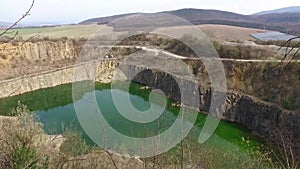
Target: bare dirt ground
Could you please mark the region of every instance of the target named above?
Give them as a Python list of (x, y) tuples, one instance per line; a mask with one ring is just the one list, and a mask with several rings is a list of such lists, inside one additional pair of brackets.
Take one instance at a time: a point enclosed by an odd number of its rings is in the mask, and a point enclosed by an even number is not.
[(248, 40), (256, 40), (250, 36), (250, 34), (266, 32), (269, 30), (256, 29), (239, 27), (222, 25), (212, 25), (208, 24), (206, 25), (200, 25), (198, 26), (209, 38), (217, 40), (226, 41), (238, 41), (242, 42)]
[[(211, 40), (222, 41), (232, 41), (239, 42), (250, 41), (248, 40), (254, 41), (255, 39), (254, 38), (250, 36), (250, 34), (257, 33), (267, 32), (269, 30), (256, 29), (250, 28), (246, 28), (233, 26), (221, 25), (205, 24), (203, 25), (197, 25), (196, 27), (200, 29), (204, 34), (206, 36)], [(194, 29), (194, 26), (175, 26), (173, 27), (167, 27), (156, 29), (160, 31), (162, 30), (165, 31), (175, 31), (179, 33), (185, 33), (180, 31), (185, 31), (189, 29)]]

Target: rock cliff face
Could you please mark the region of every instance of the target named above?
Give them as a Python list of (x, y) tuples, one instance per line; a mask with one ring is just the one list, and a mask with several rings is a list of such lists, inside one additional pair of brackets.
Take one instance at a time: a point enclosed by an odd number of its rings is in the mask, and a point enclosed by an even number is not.
[[(299, 157), (300, 153), (300, 113), (296, 111), (288, 111), (273, 103), (268, 103), (247, 94), (240, 94), (230, 90), (226, 94), (227, 96), (225, 106), (225, 112), (222, 116), (222, 119), (238, 123), (244, 126), (263, 139), (276, 143), (281, 143), (280, 137), (293, 136), (294, 147), (296, 155)], [(199, 91), (200, 99), (200, 103), (195, 103), (190, 100), (189, 101), (192, 105), (187, 106), (199, 105), (200, 111), (208, 112), (209, 110), (211, 99), (211, 88), (204, 83), (198, 83), (195, 81), (189, 79), (171, 76), (171, 75), (164, 72), (160, 72), (157, 70), (138, 67), (134, 65), (130, 65), (124, 70), (128, 70), (127, 74), (130, 74), (130, 70), (137, 69), (143, 70), (133, 80), (151, 87), (161, 89), (168, 97), (181, 102), (181, 94), (177, 82), (181, 83), (190, 93), (189, 97), (194, 98), (196, 91)], [(229, 78), (229, 84), (231, 83)]]
[(227, 107), (224, 117), (227, 120), (241, 124), (254, 132), (253, 133), (266, 140), (271, 141), (282, 146), (282, 136), (287, 145), (289, 141), (294, 142), (292, 146), (297, 157), (300, 157), (300, 132), (300, 113), (295, 111), (293, 112), (283, 109), (276, 105), (264, 102), (250, 96), (237, 94), (235, 93), (228, 94), (228, 98), (231, 98)]
[(8, 43), (0, 44), (0, 59), (0, 63), (2, 70), (0, 74), (0, 78), (1, 80), (13, 78), (51, 70), (74, 64), (76, 58), (80, 50), (80, 46), (77, 42), (69, 40), (64, 40), (60, 41), (48, 41), (26, 42), (20, 42)]
[[(300, 115), (298, 107), (300, 96), (299, 63), (292, 64), (288, 69), (281, 71), (280, 67), (274, 68), (273, 63), (236, 62), (238, 61), (223, 61), (226, 77), (228, 89), (226, 103), (226, 111), (223, 115), (223, 119), (239, 123), (258, 134), (260, 136), (271, 140), (275, 142), (278, 138), (278, 131), (287, 132), (293, 134), (298, 152), (300, 152)], [(45, 42), (27, 43), (13, 47), (11, 43), (7, 45), (12, 50), (7, 50), (0, 52), (1, 56), (0, 63), (3, 69), (1, 79), (9, 79), (0, 81), (0, 98), (16, 95), (44, 88), (51, 87), (76, 81), (91, 80), (106, 83), (110, 82), (116, 67), (120, 65), (118, 58), (114, 59), (107, 59), (95, 61), (83, 61), (75, 64), (75, 60), (78, 59), (79, 52), (81, 48), (81, 44), (71, 40), (56, 42)], [(170, 74), (146, 66), (142, 67), (136, 64), (126, 64), (125, 74), (130, 75), (133, 71), (142, 70), (133, 80), (142, 84), (163, 90), (168, 97), (181, 102), (181, 95), (176, 80), (190, 91), (189, 96), (197, 95), (196, 91), (199, 91), (200, 102), (193, 99), (190, 106), (194, 106), (207, 113), (210, 103), (210, 99), (211, 89), (209, 79), (205, 67), (201, 61), (193, 60), (184, 60), (194, 74), (194, 78), (190, 78), (179, 74), (175, 79)], [(138, 49), (116, 48), (109, 51), (115, 55), (124, 55), (132, 53)], [(295, 104), (294, 111), (289, 111), (282, 108), (281, 103), (285, 95), (291, 99), (289, 104)], [(89, 52), (95, 57), (100, 53), (99, 49), (90, 48)], [(170, 59), (167, 66), (174, 65)], [(80, 76), (74, 76), (77, 70)]]
[[(258, 98), (263, 101), (273, 103), (285, 108), (296, 111), (300, 112), (300, 81), (299, 77), (300, 73), (300, 63), (292, 63), (283, 70), (282, 67), (279, 63), (265, 62), (242, 62), (231, 60), (233, 61), (222, 61), (224, 68), (226, 76), (227, 88), (229, 90), (257, 97)], [(206, 73), (205, 66), (201, 62), (192, 60), (186, 60), (186, 63), (190, 66), (198, 80), (201, 81), (201, 85), (208, 85), (209, 83)], [(284, 102), (289, 102), (288, 104)]]
[[(60, 39), (58, 40), (41, 40), (33, 42), (20, 42), (0, 43), (0, 65), (1, 69), (0, 74), (0, 80), (5, 80), (14, 78), (43, 72), (47, 71), (51, 71), (74, 65), (74, 64), (82, 61), (78, 60), (86, 61), (83, 59), (88, 58), (88, 60), (95, 59), (99, 59), (99, 56), (103, 56), (107, 54), (116, 56), (121, 55), (127, 55), (139, 49), (132, 48), (108, 48), (105, 50), (101, 47), (85, 44), (85, 41), (78, 41), (67, 39)], [(108, 52), (103, 54), (103, 51)]]
[[(82, 63), (67, 67), (62, 68), (43, 72), (34, 74), (27, 76), (6, 80), (0, 82), (0, 88), (1, 86), (0, 94), (0, 98), (12, 96), (21, 94), (39, 89), (52, 87), (64, 84), (72, 83), (78, 81), (92, 80), (104, 83), (108, 83), (111, 81), (112, 73), (117, 62), (113, 60), (105, 60), (103, 61)], [(98, 73), (97, 75), (95, 74), (96, 70)], [(80, 76), (77, 75), (80, 74)]]

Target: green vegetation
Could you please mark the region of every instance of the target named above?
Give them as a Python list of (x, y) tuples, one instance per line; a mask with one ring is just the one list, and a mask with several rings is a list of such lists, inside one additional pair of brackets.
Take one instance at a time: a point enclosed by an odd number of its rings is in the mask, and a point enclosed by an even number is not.
[(19, 103), (18, 104), (17, 108), (12, 111), (12, 113), (18, 119), (7, 122), (2, 121), (2, 127), (0, 133), (0, 148), (1, 152), (0, 159), (0, 168), (7, 169), (11, 168), (12, 169), (32, 168), (33, 169), (45, 169), (49, 168), (49, 156), (37, 151), (44, 146), (44, 142), (42, 138), (43, 132), (41, 124), (33, 120), (34, 116), (33, 114), (29, 112), (26, 106)]
[(73, 157), (79, 156), (81, 155), (90, 153), (92, 148), (85, 143), (85, 139), (84, 141), (81, 136), (78, 132), (75, 132), (71, 130), (68, 130), (64, 132), (63, 135), (66, 139), (61, 146), (60, 151), (63, 153)]
[(36, 150), (32, 148), (27, 147), (22, 145), (23, 146), (17, 147), (13, 150), (11, 162), (10, 160), (10, 164), (11, 163), (10, 167), (14, 169), (30, 168), (33, 169), (48, 169), (49, 167), (49, 162), (48, 157), (42, 161), (38, 158)]
[(285, 109), (290, 110), (295, 110), (296, 107), (295, 102), (293, 98), (289, 96), (286, 96), (282, 98), (282, 105)]

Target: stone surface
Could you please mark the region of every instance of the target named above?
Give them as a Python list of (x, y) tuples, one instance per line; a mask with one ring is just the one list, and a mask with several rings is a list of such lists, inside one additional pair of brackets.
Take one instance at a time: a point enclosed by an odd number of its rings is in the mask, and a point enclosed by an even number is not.
[[(299, 109), (300, 95), (299, 64), (293, 64), (286, 70), (280, 72), (280, 67), (275, 67), (270, 63), (255, 63), (228, 61), (223, 61), (228, 89), (225, 107), (225, 112), (222, 116), (223, 119), (239, 123), (262, 137), (276, 142), (278, 139), (278, 131), (292, 133), (296, 144), (300, 153), (300, 117)], [(175, 67), (174, 72), (167, 73), (153, 67), (158, 61), (152, 58), (140, 58), (138, 60), (123, 64), (126, 75), (130, 76), (134, 71), (142, 71), (133, 80), (155, 89), (161, 89), (169, 97), (177, 101), (182, 101), (180, 92), (177, 83), (181, 84), (189, 93), (190, 98), (197, 95), (196, 91), (199, 91), (199, 99), (189, 100), (188, 103), (192, 106), (201, 110), (207, 113), (210, 106), (211, 92), (211, 86), (205, 67), (201, 61), (193, 60), (184, 60), (195, 75), (190, 77), (184, 74), (180, 74), (181, 70), (176, 70), (178, 62), (178, 60), (167, 59), (162, 65), (166, 67)], [(109, 83), (113, 76), (113, 72), (117, 66), (120, 66), (119, 58), (109, 58), (102, 60), (85, 62), (83, 61), (79, 64), (72, 64), (53, 69), (54, 68), (36, 72), (32, 74), (7, 80), (0, 81), (0, 98), (17, 95), (36, 90), (79, 81), (88, 80), (97, 81), (103, 83)], [(50, 42), (29, 43), (15, 50), (19, 57), (23, 56), (32, 63), (36, 60), (46, 59), (48, 64), (50, 60), (64, 60), (78, 57), (78, 44), (70, 41), (56, 43)], [(280, 105), (285, 96), (290, 96), (296, 105), (295, 111), (284, 110)], [(115, 49), (114, 55), (121, 55), (133, 52), (123, 48), (119, 49)], [(145, 60), (151, 63), (144, 65), (137, 64)], [(96, 56), (98, 51), (96, 49), (90, 53)]]

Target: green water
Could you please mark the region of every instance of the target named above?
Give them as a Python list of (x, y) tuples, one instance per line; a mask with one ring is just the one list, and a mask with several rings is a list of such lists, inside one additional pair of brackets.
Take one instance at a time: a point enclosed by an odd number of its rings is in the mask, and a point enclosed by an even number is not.
[[(49, 134), (60, 134), (69, 129), (80, 132), (88, 144), (94, 144), (93, 142), (83, 130), (77, 118), (72, 97), (72, 83), (51, 88), (44, 89), (0, 100), (0, 111), (2, 115), (6, 115), (16, 106), (18, 101), (28, 106), (29, 110), (35, 112), (38, 118), (37, 119), (44, 124), (45, 132)], [(95, 92), (98, 104), (105, 119), (115, 130), (128, 136), (135, 137), (141, 137), (150, 136), (168, 129), (172, 125), (175, 120), (179, 110), (176, 108), (171, 106), (172, 101), (168, 99), (167, 108), (159, 118), (152, 122), (144, 124), (136, 123), (128, 120), (121, 115), (119, 113), (113, 103), (111, 95), (112, 91), (119, 96), (127, 94), (125, 91), (118, 89), (110, 89), (110, 84), (95, 84), (95, 91), (88, 91), (82, 94), (76, 101), (77, 102), (82, 101), (83, 97), (91, 92)], [(249, 131), (239, 125), (223, 121), (221, 121), (215, 132), (206, 143), (207, 144), (215, 145), (228, 150), (238, 150), (243, 151), (252, 146), (260, 145), (258, 141), (252, 137)], [(151, 91), (140, 89), (141, 85), (135, 83), (131, 83), (130, 90), (130, 99), (135, 108), (141, 111), (147, 110), (150, 105), (148, 100), (148, 96)], [(197, 120), (191, 132), (195, 139), (195, 141), (201, 132), (201, 128), (205, 121), (206, 115), (198, 112)], [(163, 127), (157, 128), (158, 123), (164, 120)], [(245, 138), (250, 141), (246, 147), (243, 141)], [(87, 83), (82, 83), (82, 85), (90, 85)]]

